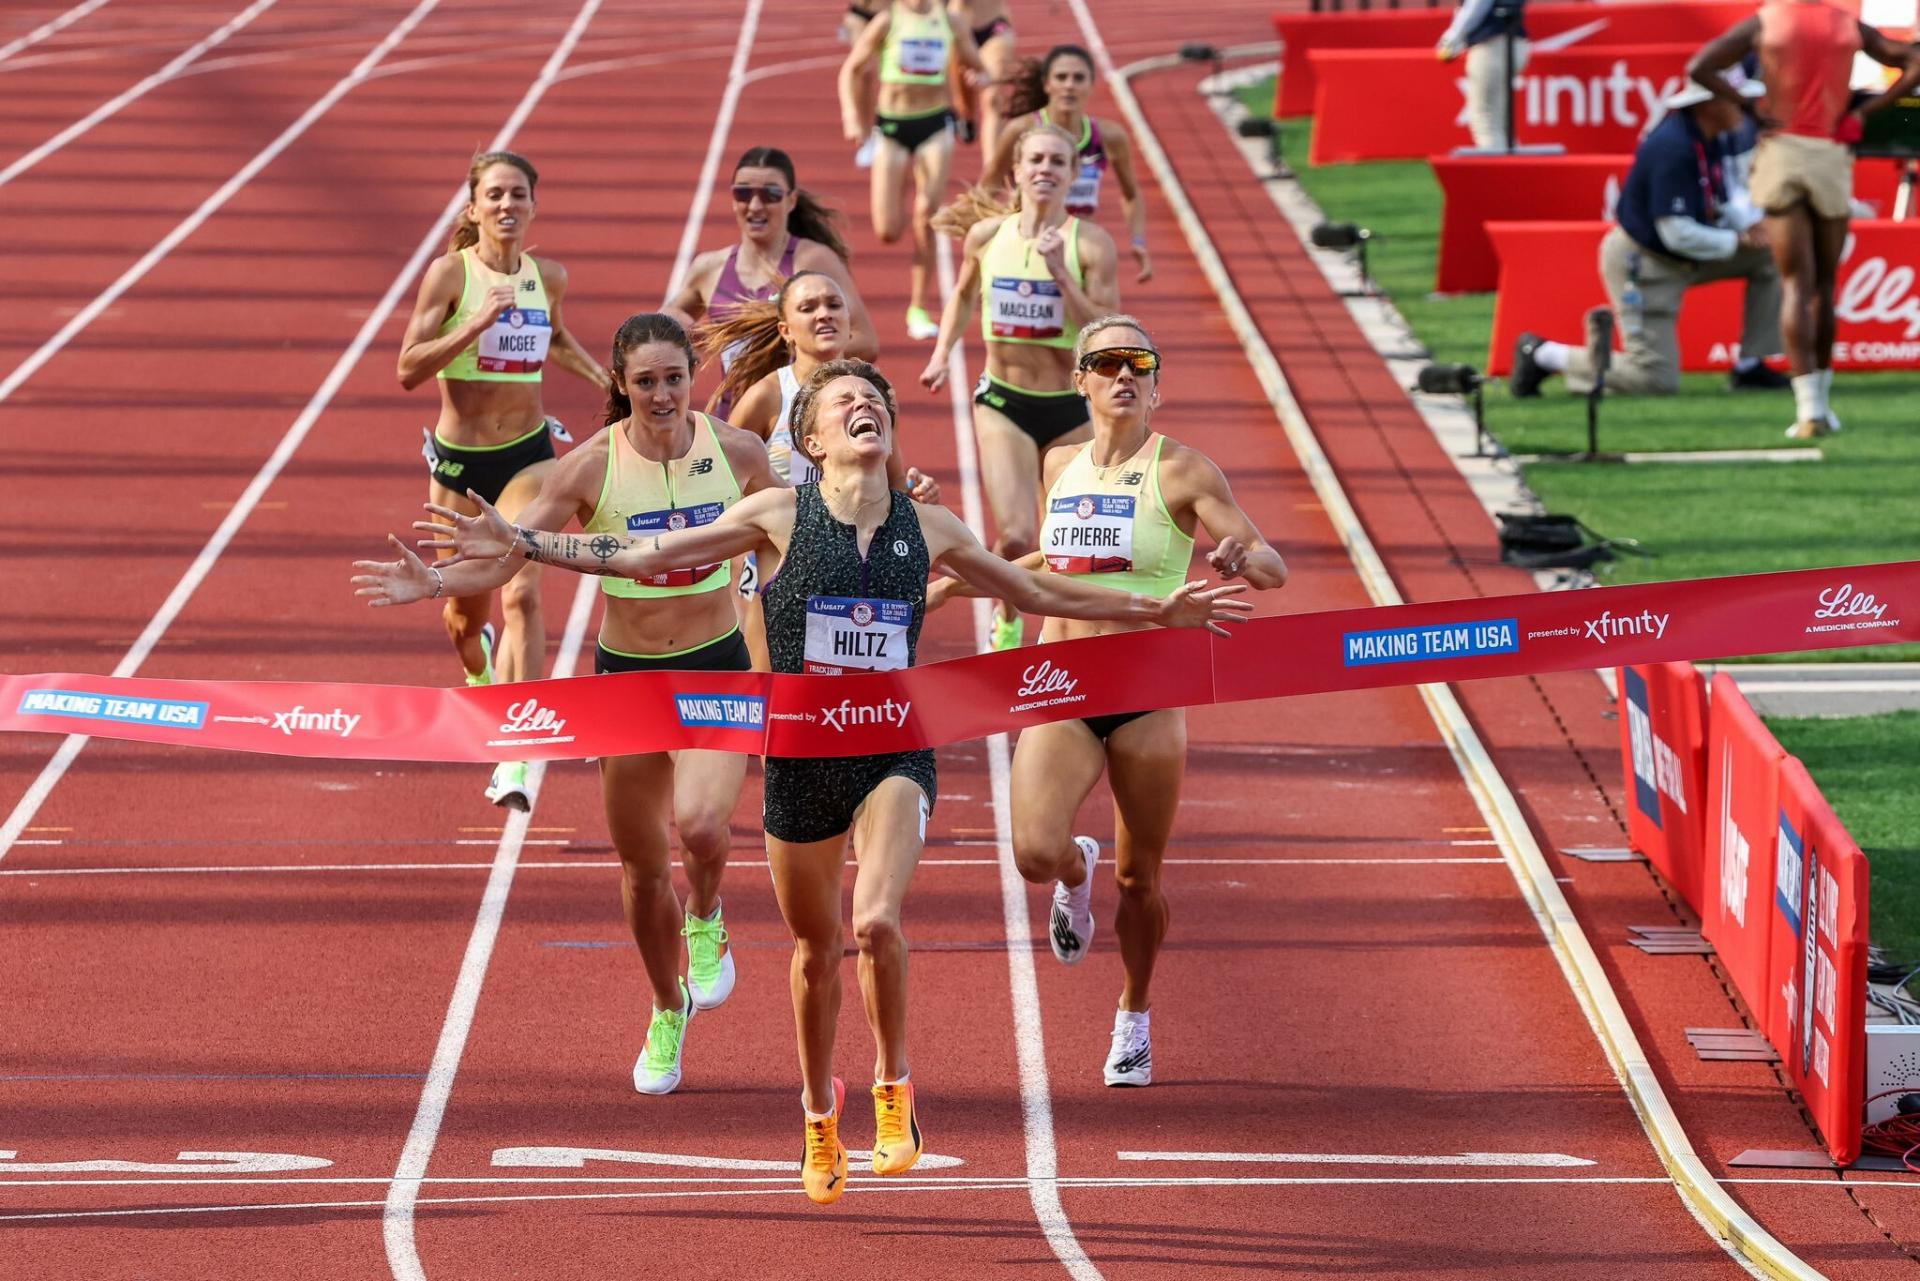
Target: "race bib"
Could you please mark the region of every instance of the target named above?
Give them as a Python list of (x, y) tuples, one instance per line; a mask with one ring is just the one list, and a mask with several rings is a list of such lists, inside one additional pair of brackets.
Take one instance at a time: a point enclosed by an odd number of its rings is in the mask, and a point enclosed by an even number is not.
[(794, 487), (818, 481), (821, 477), (821, 473), (808, 456), (794, 445), (790, 431), (782, 430), (777, 432), (769, 439), (767, 447), (769, 459), (777, 474), (782, 476)]
[(899, 67), (903, 73), (911, 75), (944, 75), (948, 59), (947, 42), (943, 37), (923, 38), (909, 38), (901, 38), (897, 44)]
[(1042, 545), (1049, 568), (1060, 573), (1091, 574), (1132, 571), (1133, 565), (1133, 539), (1136, 502), (1135, 497), (1096, 494), (1052, 498), (1043, 532)]
[(480, 337), (477, 346), (476, 366), (482, 372), (523, 374), (539, 372), (546, 361), (552, 337), (548, 311), (517, 308), (507, 309)]
[(1097, 212), (1104, 165), (1098, 161), (1083, 161), (1078, 175), (1070, 185), (1067, 200), (1068, 211), (1077, 216), (1089, 216)]
[(1065, 304), (1059, 285), (1054, 281), (996, 277), (991, 280), (988, 297), (988, 314), (991, 336), (996, 338), (1039, 339), (1057, 338), (1064, 334)]
[[(713, 502), (686, 509), (675, 508), (631, 515), (627, 519), (628, 532), (635, 537), (667, 533), (713, 523), (725, 510), (725, 503)], [(639, 585), (658, 587), (690, 586), (698, 583), (723, 567), (723, 561), (688, 569), (679, 569), (632, 580)]]
[(804, 671), (811, 674), (836, 674), (903, 670), (908, 664), (907, 639), (913, 616), (913, 605), (897, 600), (814, 596), (807, 600)]

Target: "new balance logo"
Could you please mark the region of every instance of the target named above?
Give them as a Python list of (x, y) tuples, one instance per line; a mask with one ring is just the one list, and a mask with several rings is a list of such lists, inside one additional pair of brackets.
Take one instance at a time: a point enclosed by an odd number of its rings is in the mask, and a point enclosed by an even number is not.
[(710, 455), (694, 460), (687, 471), (689, 475), (696, 476), (708, 474), (713, 470), (714, 460)]
[(521, 282), (520, 289), (524, 292), (535, 292), (538, 288), (538, 283), (535, 279), (529, 278)]
[(1118, 483), (1124, 486), (1138, 486), (1142, 484), (1144, 473), (1140, 471), (1131, 471), (1122, 474)]
[(1053, 940), (1057, 950), (1066, 955), (1077, 954), (1082, 944), (1071, 928), (1069, 917), (1065, 912), (1055, 910), (1051, 918), (1051, 931)]
[(1144, 1048), (1114, 1062), (1109, 1069), (1116, 1073), (1128, 1073), (1151, 1068), (1151, 1048)]

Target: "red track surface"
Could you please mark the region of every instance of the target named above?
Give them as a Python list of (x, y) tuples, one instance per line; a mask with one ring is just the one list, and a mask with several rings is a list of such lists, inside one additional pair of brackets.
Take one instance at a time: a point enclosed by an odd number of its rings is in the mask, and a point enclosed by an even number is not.
[[(1105, 1277), (1273, 1275), (1594, 1277), (1739, 1276), (1675, 1196), (1417, 697), (1405, 690), (1196, 712), (1191, 777), (1169, 880), (1176, 920), (1157, 990), (1155, 1086), (1111, 1092), (1098, 1079), (1120, 969), (1109, 931), (1072, 973), (1038, 952), (1039, 1002), (1066, 1226)], [(21, 1162), (168, 1161), (186, 1150), (305, 1154), (332, 1166), (265, 1177), (0, 1171), (0, 1277), (389, 1276), (380, 1208), (415, 1117), (502, 826), (470, 768), (338, 766), (94, 742), (65, 774), (0, 867), (0, 964), (9, 1015), (0, 1045), (0, 1144)], [(589, 767), (548, 776), (409, 1230), (428, 1276), (837, 1275), (867, 1267), (936, 1276), (1061, 1274), (1033, 1209), (986, 751), (980, 744), (945, 752), (934, 838), (910, 903), (915, 1064), (931, 1151), (964, 1160), (815, 1209), (783, 1172), (591, 1163), (581, 1170), (496, 1167), (498, 1148), (576, 1147), (736, 1160), (791, 1161), (798, 1136), (785, 941), (759, 849), (757, 782), (742, 799), (726, 899), (742, 980), (732, 1001), (693, 1023), (682, 1092), (647, 1100), (627, 1087), (647, 1005)], [(356, 90), (0, 407), (9, 448), (4, 660), (11, 670), (107, 670), (131, 644), (350, 341), (445, 201), (466, 154), (502, 124), (576, 11), (443, 0), (374, 80)], [(422, 491), (413, 435), (432, 405), (391, 382), (392, 319), (142, 670), (149, 675), (435, 682), (452, 670), (432, 614), (370, 615), (344, 591), (345, 563), (406, 522)], [(281, 0), (203, 70), (153, 93), (0, 191), (19, 253), (8, 269), (25, 307), (0, 340), (1, 378), (335, 82), (408, 11)], [(543, 170), (540, 247), (571, 269), (570, 322), (596, 350), (621, 317), (661, 296), (716, 114), (745, 0), (689, 9), (611, 0), (567, 65), (647, 58), (554, 84), (515, 141)], [(1270, 210), (1182, 72), (1139, 82), (1147, 107), (1409, 597), (1519, 589), (1482, 558), (1487, 522)], [(1366, 600), (1201, 279), (1155, 199), (1157, 281), (1125, 293), (1170, 353), (1165, 429), (1212, 452), (1296, 573), (1271, 610), (1361, 605)], [(865, 187), (837, 139), (827, 6), (769, 6), (750, 66), (800, 63), (749, 85), (721, 156), (767, 141), (793, 151), (804, 182), (851, 213), (860, 279), (905, 395), (912, 457), (959, 489), (947, 402), (910, 389), (922, 356), (898, 337), (905, 263), (864, 230)], [(1590, 676), (1471, 687), (1467, 701), (1549, 842), (1614, 843), (1612, 726)], [(0, 126), (4, 164), (231, 17), (118, 0), (0, 70), (18, 112)], [(1575, 864), (1562, 872), (1648, 1046), (1670, 1051), (1682, 1027), (1737, 1018), (1704, 963), (1618, 954), (1622, 928), (1667, 910), (1642, 868)], [(1913, 1213), (1909, 1189), (1843, 1190), (1835, 1180), (1738, 1189), (1762, 1222), (1835, 1277), (1911, 1269), (1850, 1195), (1900, 1230)], [(1808, 1139), (1769, 1071), (1674, 1059), (1662, 1065), (1692, 1134), (1710, 1160)], [(1566, 1152), (1593, 1166), (1515, 1169), (1121, 1161), (1133, 1151), (1343, 1153)], [(1100, 4), (1117, 58), (1164, 52), (1180, 39), (1261, 40), (1268, 3), (1222, 5), (1184, 31), (1142, 0)], [(55, 745), (15, 736), (0, 746), (0, 797), (22, 797)], [(1024, 47), (1077, 37), (1068, 13), (1021, 5)], [(856, 1001), (847, 1002), (839, 1063), (857, 1090), (870, 1053)], [(967, 615), (954, 609), (928, 626), (929, 659), (971, 649)], [(553, 379), (556, 412), (581, 425), (598, 415), (578, 383)], [(556, 575), (547, 592), (556, 642), (576, 585)], [(713, 204), (700, 243), (724, 243), (732, 222)]]

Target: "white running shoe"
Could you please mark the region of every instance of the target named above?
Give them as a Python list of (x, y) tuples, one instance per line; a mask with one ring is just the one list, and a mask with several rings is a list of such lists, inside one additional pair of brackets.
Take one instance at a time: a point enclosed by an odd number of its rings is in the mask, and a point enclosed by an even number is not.
[(683, 981), (681, 985), (682, 1005), (679, 1011), (653, 1010), (646, 1043), (633, 1068), (633, 1087), (642, 1094), (661, 1095), (672, 1092), (681, 1083), (685, 1030), (695, 1010)]
[(497, 806), (521, 812), (530, 812), (532, 805), (532, 794), (528, 781), (528, 768), (526, 762), (504, 762), (496, 766), (485, 792), (485, 798)]
[(1116, 1013), (1110, 1052), (1105, 1064), (1104, 1077), (1106, 1085), (1136, 1087), (1151, 1084), (1152, 1060), (1149, 1014), (1121, 1010)]
[(1069, 888), (1059, 881), (1054, 882), (1049, 938), (1055, 957), (1065, 964), (1075, 964), (1086, 955), (1094, 933), (1094, 920), (1091, 908), (1093, 873), (1098, 861), (1099, 845), (1093, 838), (1076, 834), (1072, 839), (1082, 855), (1085, 866), (1085, 875), (1079, 887)]
[(686, 915), (682, 934), (687, 940), (689, 964), (686, 981), (693, 1007), (698, 1010), (712, 1009), (724, 1003), (735, 986), (735, 964), (728, 941), (729, 936), (720, 913), (716, 908), (715, 920), (707, 921), (690, 913)]
[(871, 168), (876, 154), (878, 135), (877, 131), (869, 134), (856, 151), (854, 161), (856, 167), (863, 169)]

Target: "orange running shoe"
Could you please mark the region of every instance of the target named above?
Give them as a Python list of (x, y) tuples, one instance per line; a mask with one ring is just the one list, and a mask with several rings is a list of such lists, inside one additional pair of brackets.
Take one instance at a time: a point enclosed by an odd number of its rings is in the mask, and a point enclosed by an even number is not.
[(837, 1126), (843, 1111), (845, 1083), (837, 1076), (834, 1080), (834, 1107), (831, 1115), (818, 1120), (808, 1117), (806, 1121), (802, 1168), (802, 1184), (807, 1195), (815, 1204), (832, 1204), (840, 1198), (845, 1189), (848, 1171), (848, 1154), (838, 1135)]
[(883, 1176), (903, 1173), (912, 1168), (923, 1152), (924, 1140), (917, 1119), (913, 1086), (909, 1080), (889, 1084), (876, 1083), (872, 1088), (875, 1109), (876, 1131), (872, 1157), (872, 1167), (875, 1173)]

